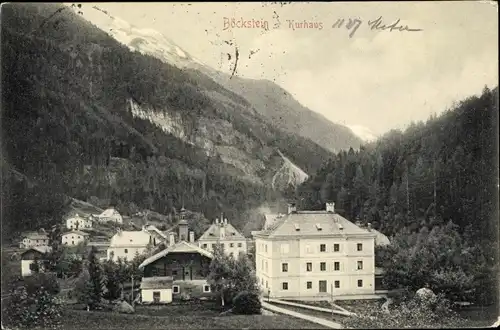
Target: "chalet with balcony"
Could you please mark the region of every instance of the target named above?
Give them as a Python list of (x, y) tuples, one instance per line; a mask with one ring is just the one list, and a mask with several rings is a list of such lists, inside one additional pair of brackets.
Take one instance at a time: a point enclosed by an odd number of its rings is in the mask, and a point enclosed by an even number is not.
[(138, 268), (144, 272), (141, 284), (141, 299), (143, 303), (168, 303), (178, 299), (190, 299), (194, 298), (205, 299), (212, 297), (210, 286), (207, 281), (207, 277), (209, 273), (209, 267), (213, 257), (212, 253), (197, 246), (194, 242), (194, 233), (188, 230), (187, 222), (180, 220), (178, 227), (178, 235), (179, 241), (176, 242), (174, 233), (169, 233), (169, 246), (163, 250), (146, 259)]

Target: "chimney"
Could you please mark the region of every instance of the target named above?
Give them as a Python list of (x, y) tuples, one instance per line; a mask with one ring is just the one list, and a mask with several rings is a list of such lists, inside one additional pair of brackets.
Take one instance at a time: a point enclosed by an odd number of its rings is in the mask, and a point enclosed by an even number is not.
[(326, 203), (326, 212), (331, 213), (335, 213), (335, 209), (334, 207), (335, 203), (331, 202), (332, 203)]
[(217, 217), (215, 220), (216, 225), (217, 224), (219, 224), (219, 220)]
[(170, 246), (175, 244), (175, 236), (173, 232), (170, 232), (169, 235), (169, 244)]
[(224, 220), (224, 225), (227, 225), (228, 221), (226, 217)]
[(294, 203), (289, 203), (288, 206), (288, 214), (295, 213), (297, 212), (296, 208), (296, 204)]
[(367, 230), (370, 231), (371, 231), (372, 228), (371, 223), (368, 223), (367, 226)]
[(190, 231), (189, 234), (189, 241), (190, 243), (194, 243), (195, 239), (194, 238), (194, 231)]

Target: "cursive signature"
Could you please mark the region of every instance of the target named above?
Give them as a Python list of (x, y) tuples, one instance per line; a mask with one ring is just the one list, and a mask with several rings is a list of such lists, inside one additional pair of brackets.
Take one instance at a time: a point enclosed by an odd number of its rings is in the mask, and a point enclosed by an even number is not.
[(375, 20), (371, 21), (368, 21), (368, 24), (371, 28), (371, 30), (389, 30), (389, 32), (391, 32), (395, 30), (403, 32), (403, 31), (414, 32), (418, 31), (422, 31), (422, 29), (418, 29), (410, 28), (406, 25), (397, 25), (401, 22), (399, 18), (393, 23), (389, 25), (384, 24), (382, 21), (382, 16), (381, 16)]

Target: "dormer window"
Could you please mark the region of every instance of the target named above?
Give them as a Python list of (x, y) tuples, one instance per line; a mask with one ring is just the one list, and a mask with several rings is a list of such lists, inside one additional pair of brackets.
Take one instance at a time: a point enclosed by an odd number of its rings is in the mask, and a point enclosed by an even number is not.
[(295, 224), (294, 227), (295, 225), (295, 230), (298, 231), (300, 231), (300, 227), (299, 224)]
[(316, 225), (317, 230), (320, 231), (322, 230), (322, 228), (320, 224), (318, 222)]

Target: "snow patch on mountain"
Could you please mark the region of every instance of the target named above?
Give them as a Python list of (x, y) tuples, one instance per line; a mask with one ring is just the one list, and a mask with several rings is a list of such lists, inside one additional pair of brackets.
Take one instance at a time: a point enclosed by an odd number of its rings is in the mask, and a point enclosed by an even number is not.
[(197, 68), (207, 68), (200, 60), (194, 58), (187, 52), (166, 37), (158, 31), (150, 28), (139, 28), (118, 17), (112, 16), (108, 13), (94, 8), (91, 21), (97, 26), (119, 42), (123, 44), (133, 51), (137, 51), (143, 54), (152, 56), (162, 61), (180, 68), (190, 67)]
[(347, 127), (356, 135), (361, 139), (366, 142), (369, 142), (377, 139), (378, 138), (369, 128), (359, 125), (344, 125)]

